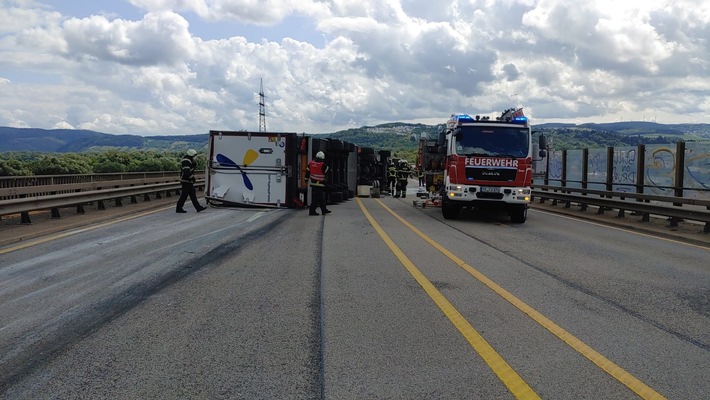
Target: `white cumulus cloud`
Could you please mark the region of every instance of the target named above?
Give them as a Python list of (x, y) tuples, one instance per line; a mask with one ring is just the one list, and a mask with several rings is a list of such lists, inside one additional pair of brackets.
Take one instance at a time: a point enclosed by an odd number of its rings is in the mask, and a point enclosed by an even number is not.
[(710, 97), (710, 47), (710, 2), (675, 1), (455, 0), (436, 2), (420, 0), (141, 0), (102, 2), (104, 9), (94, 8), (92, 1), (5, 0), (0, 9), (0, 125), (42, 127), (73, 127), (115, 133), (160, 134), (192, 134), (215, 129), (258, 130), (259, 84), (264, 81), (269, 131), (330, 132), (347, 127), (397, 121), (443, 121), (451, 112), (492, 113), (513, 106), (524, 106), (534, 122), (585, 122), (657, 118), (658, 122), (702, 122)]

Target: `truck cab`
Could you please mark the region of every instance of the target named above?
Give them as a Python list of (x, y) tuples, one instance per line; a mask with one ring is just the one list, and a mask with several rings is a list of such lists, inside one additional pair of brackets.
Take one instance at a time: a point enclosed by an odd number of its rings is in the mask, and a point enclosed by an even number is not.
[(447, 122), (444, 140), (441, 144), (445, 150), (444, 186), (442, 196), (442, 213), (445, 219), (456, 219), (462, 208), (503, 210), (509, 214), (512, 222), (521, 223), (526, 222), (528, 206), (531, 199), (531, 186), (533, 175), (533, 157), (532, 134), (528, 120), (520, 109), (508, 109), (498, 118), (454, 114)]

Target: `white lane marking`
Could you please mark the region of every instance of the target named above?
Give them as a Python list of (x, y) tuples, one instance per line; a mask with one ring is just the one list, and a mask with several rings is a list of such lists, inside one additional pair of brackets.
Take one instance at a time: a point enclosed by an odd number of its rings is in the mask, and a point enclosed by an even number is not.
[(632, 229), (627, 229), (590, 221), (585, 219), (567, 216), (547, 211), (530, 208), (530, 211), (537, 212), (557, 217), (585, 223), (601, 227), (620, 231), (650, 238), (653, 238), (665, 241), (689, 246), (705, 250), (710, 250), (709, 247), (681, 241), (636, 231)]
[(249, 218), (248, 217), (247, 222), (252, 222), (268, 213), (268, 211), (262, 211), (255, 214)]

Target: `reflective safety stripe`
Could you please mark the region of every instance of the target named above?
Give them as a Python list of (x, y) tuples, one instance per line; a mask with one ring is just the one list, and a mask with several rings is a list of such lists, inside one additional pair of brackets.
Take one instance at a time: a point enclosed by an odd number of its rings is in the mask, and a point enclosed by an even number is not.
[(324, 186), (325, 178), (324, 163), (313, 160), (309, 164), (308, 168), (310, 173), (310, 177), (311, 185), (316, 186)]

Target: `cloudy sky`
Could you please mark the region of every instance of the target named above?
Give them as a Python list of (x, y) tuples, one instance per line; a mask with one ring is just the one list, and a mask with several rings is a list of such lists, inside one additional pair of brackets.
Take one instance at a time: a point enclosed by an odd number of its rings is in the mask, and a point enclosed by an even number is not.
[(706, 122), (710, 107), (710, 0), (228, 0), (0, 0), (0, 126), (89, 129), (110, 133), (165, 135), (205, 133), (211, 129), (258, 131), (260, 80), (266, 95), (266, 130), (318, 133), (395, 121), (443, 123), (451, 113), (491, 114), (513, 106), (523, 106), (534, 122), (600, 122), (643, 120), (663, 123)]

